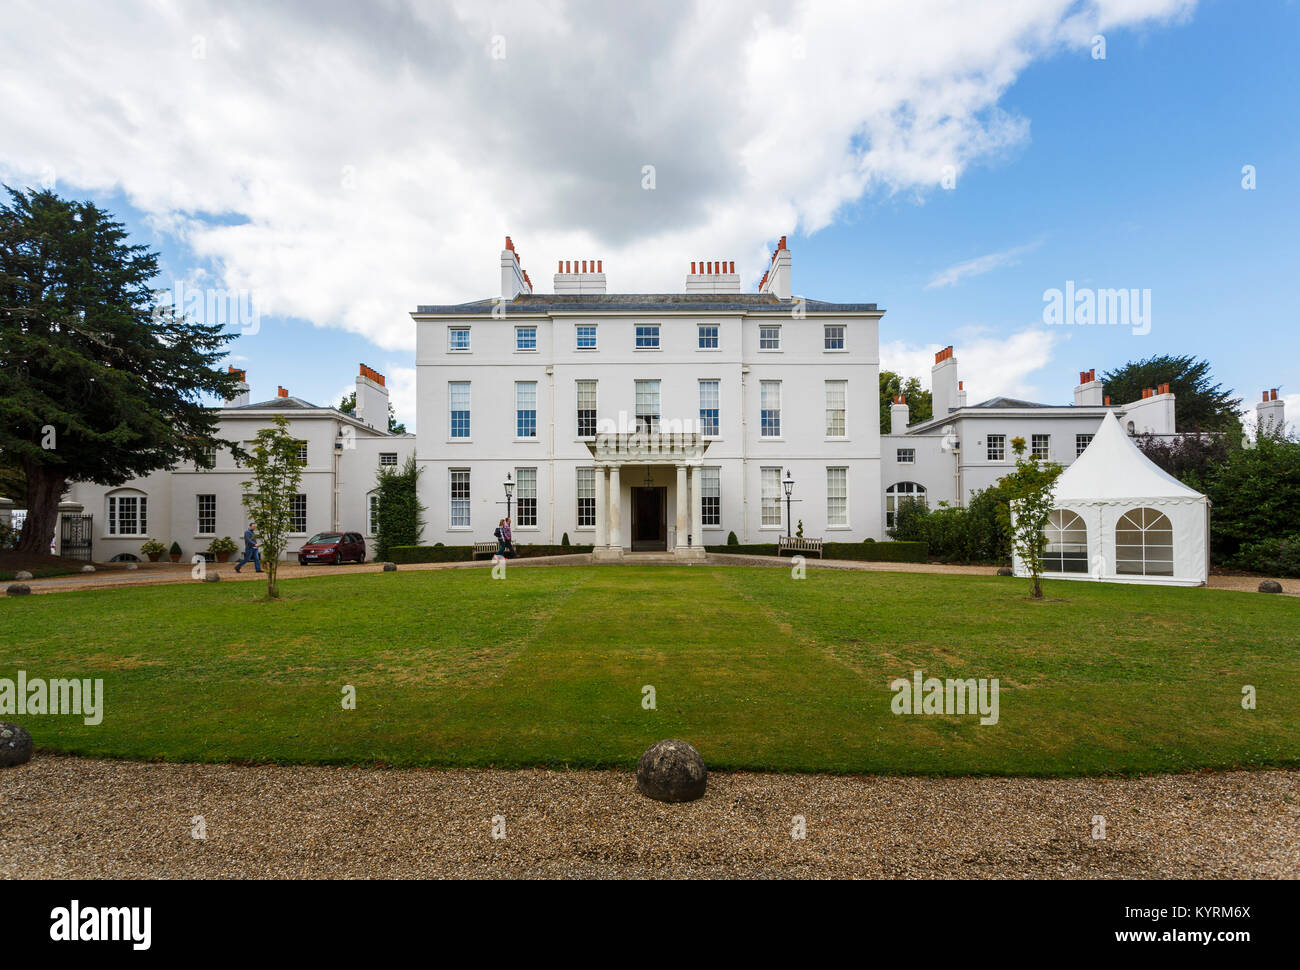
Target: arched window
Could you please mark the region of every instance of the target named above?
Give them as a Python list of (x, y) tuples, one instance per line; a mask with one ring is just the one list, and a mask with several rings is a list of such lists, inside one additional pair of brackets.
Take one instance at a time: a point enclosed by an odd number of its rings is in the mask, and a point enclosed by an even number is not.
[(926, 503), (926, 490), (924, 486), (914, 482), (900, 482), (888, 487), (886, 491), (886, 527), (891, 529), (894, 525), (896, 512), (901, 502), (908, 499), (913, 499)]
[(1043, 556), (1043, 572), (1072, 573), (1084, 573), (1088, 571), (1087, 529), (1083, 519), (1073, 511), (1059, 509), (1051, 512), (1044, 533), (1047, 543)]
[(1152, 508), (1138, 508), (1123, 514), (1116, 526), (1116, 570), (1118, 574), (1150, 576), (1173, 576), (1173, 551), (1172, 524), (1167, 516)]
[(146, 493), (133, 489), (120, 489), (106, 496), (106, 516), (108, 525), (107, 534), (111, 536), (139, 537), (148, 535), (147, 498)]

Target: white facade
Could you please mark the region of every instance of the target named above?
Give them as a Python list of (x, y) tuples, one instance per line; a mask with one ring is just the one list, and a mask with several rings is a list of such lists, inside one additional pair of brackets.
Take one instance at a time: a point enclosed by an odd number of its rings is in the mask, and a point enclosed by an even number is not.
[[(617, 556), (622, 549), (660, 549), (699, 555), (701, 545), (723, 544), (733, 530), (741, 542), (772, 542), (786, 531), (785, 503), (770, 492), (788, 470), (796, 482), (793, 518), (804, 523), (805, 534), (847, 541), (884, 537), (879, 506), (878, 354), (880, 310), (873, 304), (827, 304), (776, 295), (788, 285), (790, 257), (782, 239), (760, 294), (740, 294), (734, 273), (692, 273), (683, 294), (604, 294), (600, 261), (562, 261), (553, 295), (536, 295), (509, 266), (516, 258), (509, 242), (503, 253), (503, 298), (462, 305), (420, 307), (416, 312), (420, 488), (426, 515), (425, 541), (459, 545), (489, 539), (505, 511), (504, 479), (515, 482), (513, 530), (522, 543), (598, 545), (598, 554)], [(598, 432), (630, 433), (640, 429), (696, 436), (676, 455), (629, 452), (625, 445), (594, 451)], [(704, 270), (732, 269), (731, 264), (705, 262)]]
[(1114, 414), (1128, 434), (1174, 435), (1174, 396), (1165, 385), (1151, 389), (1137, 401), (1113, 406), (1093, 371), (1081, 373), (1073, 405), (1047, 405), (1000, 397), (968, 406), (952, 346), (938, 352), (932, 374), (934, 417), (909, 426), (906, 402), (894, 402), (890, 434), (882, 438), (882, 513), (887, 528), (892, 525), (892, 512), (902, 497), (923, 497), (932, 508), (939, 504), (966, 505), (974, 493), (987, 489), (1014, 469), (1016, 456), (1012, 448), (1013, 438), (1024, 438), (1027, 451), (1068, 468), (1084, 452), (1107, 414)]
[[(259, 430), (268, 427), (275, 416), (288, 418), (288, 432), (303, 443), (305, 460), (301, 481), (301, 527), (292, 532), (285, 558), (295, 557), (298, 547), (317, 531), (357, 531), (373, 542), (371, 499), (380, 465), (401, 464), (415, 451), (415, 436), (387, 433), (388, 398), (381, 376), (363, 365), (358, 380), (358, 409), (355, 416), (289, 396), (286, 390), (269, 402), (247, 403), (247, 385), (219, 411), (218, 437), (250, 446)], [(211, 470), (189, 463), (111, 487), (82, 482), (71, 486), (61, 510), (93, 515), (93, 558), (103, 562), (119, 556), (141, 557), (141, 544), (152, 537), (169, 547), (173, 541), (180, 545), (184, 562), (204, 551), (214, 538), (230, 536), (242, 547), (241, 537), (249, 517), (241, 502), (249, 471), (237, 464), (229, 450), (218, 451)]]

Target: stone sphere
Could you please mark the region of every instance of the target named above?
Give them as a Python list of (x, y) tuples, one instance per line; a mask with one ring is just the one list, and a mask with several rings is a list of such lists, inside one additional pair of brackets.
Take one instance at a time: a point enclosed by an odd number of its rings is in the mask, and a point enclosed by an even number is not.
[(7, 722), (0, 722), (0, 767), (15, 766), (25, 763), (31, 759), (33, 748), (33, 743), (30, 734), (21, 726)]
[(1266, 580), (1259, 582), (1258, 591), (1262, 593), (1280, 593), (1284, 591), (1281, 584), (1273, 580)]
[(30, 587), (25, 584), (19, 583), (13, 583), (6, 587), (6, 594), (12, 596), (29, 595), (31, 591)]
[(397, 564), (390, 562), (385, 562), (383, 565), (383, 571), (397, 571)]
[(707, 783), (707, 769), (701, 756), (693, 746), (682, 740), (670, 739), (658, 742), (646, 750), (639, 760), (637, 771), (637, 790), (648, 797), (665, 802), (679, 802), (697, 799), (704, 795)]
[(82, 567), (80, 571), (83, 573), (94, 573), (96, 570), (93, 565), (87, 565)]
[(210, 583), (220, 582), (221, 576), (215, 572), (206, 572), (204, 575), (203, 582)]
[(138, 570), (138, 564), (133, 562), (129, 562), (125, 564), (125, 570)]
[(1009, 567), (1000, 567), (997, 571), (997, 576), (1014, 576), (1013, 570)]
[(14, 579), (20, 582), (30, 580), (34, 578), (32, 572), (23, 570), (15, 572)]

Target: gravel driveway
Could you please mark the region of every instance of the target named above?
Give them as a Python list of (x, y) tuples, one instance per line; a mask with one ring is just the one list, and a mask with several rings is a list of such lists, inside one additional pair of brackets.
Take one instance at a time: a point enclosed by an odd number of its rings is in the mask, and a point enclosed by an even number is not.
[[(1300, 771), (1269, 771), (1061, 780), (714, 774), (703, 800), (670, 807), (637, 796), (630, 772), (434, 771), (339, 767), (251, 767), (99, 761), (46, 755), (0, 774), (0, 878), (616, 877), (1300, 878)], [(1106, 839), (1093, 840), (1093, 817), (1106, 819)], [(792, 838), (796, 815), (805, 818), (806, 839)], [(192, 837), (195, 815), (203, 817), (206, 839)], [(500, 816), (505, 838), (493, 839), (493, 816)]]

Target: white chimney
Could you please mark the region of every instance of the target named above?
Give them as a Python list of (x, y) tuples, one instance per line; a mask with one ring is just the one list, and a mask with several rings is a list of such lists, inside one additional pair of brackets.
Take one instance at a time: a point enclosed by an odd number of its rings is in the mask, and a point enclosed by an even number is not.
[(227, 372), (240, 375), (240, 382), (236, 385), (234, 396), (224, 401), (224, 407), (229, 408), (241, 407), (250, 404), (250, 387), (246, 380), (246, 372), (229, 365)]
[(735, 271), (734, 261), (692, 261), (690, 272), (686, 279), (685, 292), (716, 293), (740, 292), (741, 288), (740, 277)]
[(1257, 415), (1257, 434), (1268, 436), (1278, 435), (1284, 432), (1285, 424), (1284, 401), (1278, 398), (1278, 389), (1274, 388), (1263, 393), (1263, 400), (1256, 405)]
[(894, 395), (890, 410), (890, 435), (905, 435), (909, 420), (909, 408), (904, 395)]
[(581, 294), (604, 294), (606, 290), (606, 278), (603, 272), (603, 260), (559, 260), (554, 278), (554, 293)]
[(388, 415), (389, 393), (386, 387), (384, 376), (363, 363), (356, 381), (356, 399), (354, 415), (358, 420), (374, 428), (384, 431), (388, 430)]
[(957, 399), (956, 408), (964, 408), (967, 403), (967, 395), (964, 389), (964, 382), (959, 380), (958, 385)]
[(761, 280), (759, 292), (768, 293), (780, 300), (789, 300), (791, 296), (791, 259), (786, 237), (782, 235), (773, 254), (767, 271)]
[(951, 410), (961, 406), (964, 394), (957, 376), (957, 363), (955, 359), (953, 347), (950, 345), (935, 354), (935, 364), (932, 368), (932, 391), (933, 417), (937, 419), (946, 418)]
[(1095, 368), (1085, 372), (1080, 372), (1079, 384), (1074, 391), (1074, 402), (1076, 406), (1098, 407), (1104, 405), (1104, 387), (1101, 381), (1097, 380), (1095, 374)]
[(519, 256), (510, 237), (505, 236), (505, 247), (501, 252), (501, 298), (509, 302), (521, 294), (530, 294), (534, 291), (526, 273), (521, 267)]

